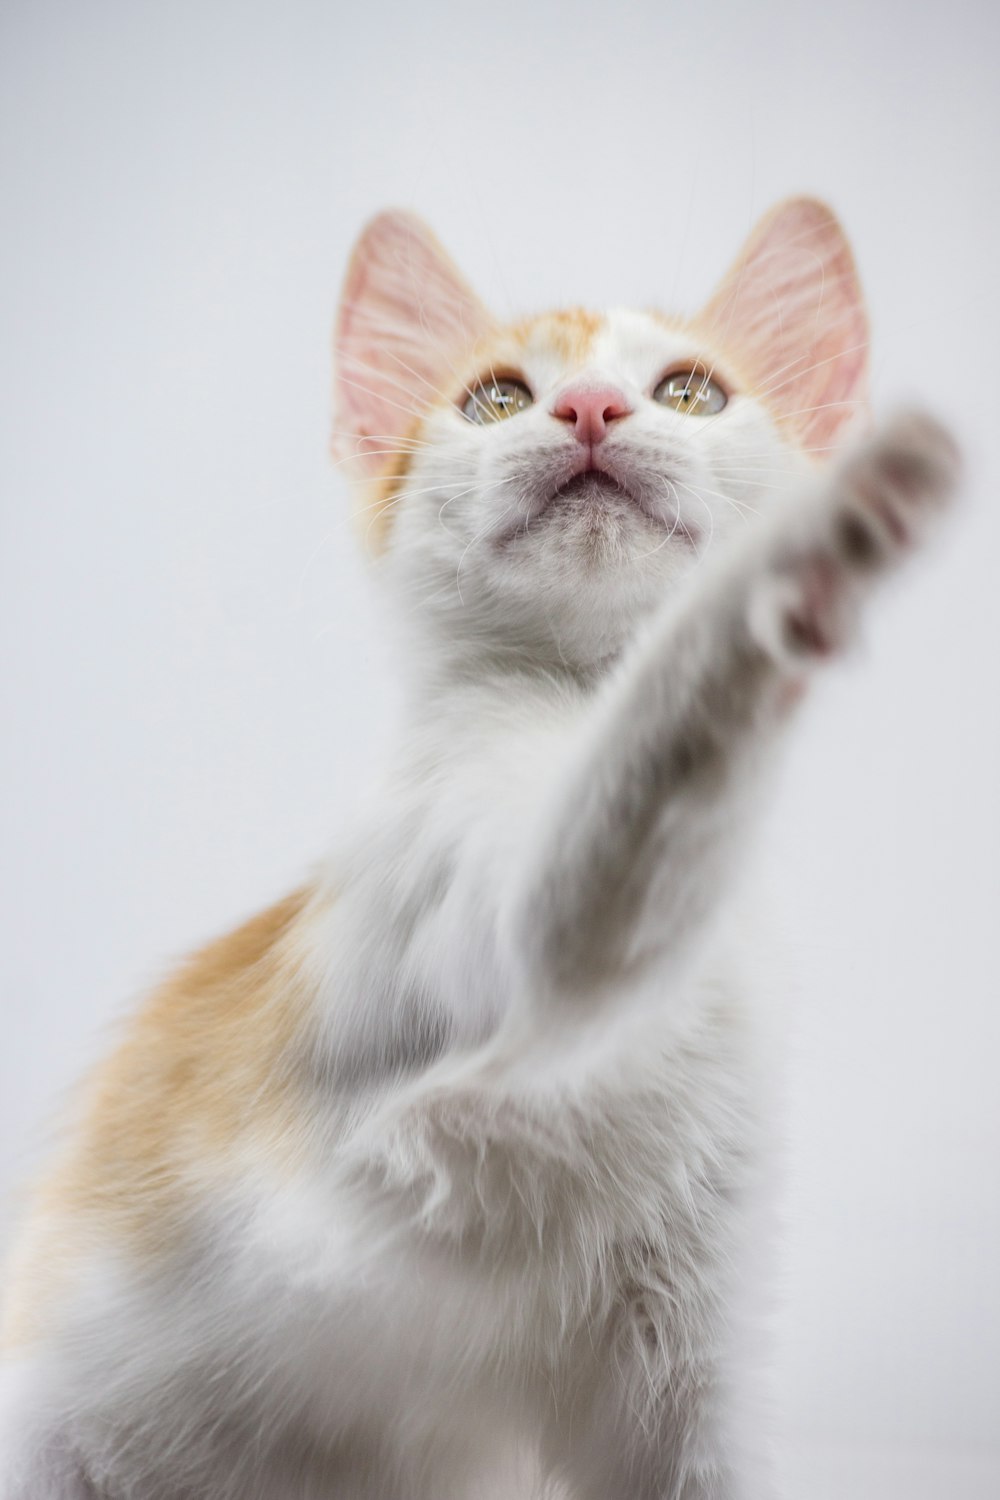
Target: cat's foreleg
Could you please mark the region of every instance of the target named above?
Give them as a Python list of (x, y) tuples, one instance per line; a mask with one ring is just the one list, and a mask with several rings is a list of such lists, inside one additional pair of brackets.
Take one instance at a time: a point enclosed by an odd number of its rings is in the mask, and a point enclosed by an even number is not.
[(901, 414), (836, 465), (790, 508), (765, 523), (743, 548), (696, 572), (687, 593), (660, 618), (596, 706), (596, 721), (566, 776), (511, 910), (512, 947), (525, 959), (530, 990), (578, 997), (641, 967), (648, 958), (683, 949), (716, 905), (733, 862), (733, 844), (754, 802), (753, 781), (812, 666), (850, 641), (861, 606), (882, 574), (920, 540), (928, 522), (954, 489), (958, 455), (948, 435), (929, 415)]

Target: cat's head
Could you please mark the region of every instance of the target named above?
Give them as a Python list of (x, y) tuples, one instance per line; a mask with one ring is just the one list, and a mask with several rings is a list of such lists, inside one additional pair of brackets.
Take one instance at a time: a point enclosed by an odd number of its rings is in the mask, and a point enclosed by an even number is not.
[(638, 621), (711, 545), (747, 526), (855, 420), (866, 399), (868, 325), (848, 243), (830, 210), (811, 199), (795, 199), (778, 206), (760, 223), (706, 307), (693, 319), (668, 318), (652, 311), (558, 311), (506, 326), (491, 317), (423, 223), (406, 213), (384, 212), (364, 230), (351, 260), (336, 331), (335, 451), (356, 486), (363, 532), (405, 604), (436, 639), (475, 649), (516, 652), (544, 663), (589, 667), (615, 655)]

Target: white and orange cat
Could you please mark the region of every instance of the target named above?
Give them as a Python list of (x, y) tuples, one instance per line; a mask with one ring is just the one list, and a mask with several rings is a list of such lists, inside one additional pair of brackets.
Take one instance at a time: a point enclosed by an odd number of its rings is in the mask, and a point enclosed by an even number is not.
[(352, 475), (410, 692), (389, 768), (322, 871), (299, 891), (193, 957), (144, 1004), (86, 1090), (72, 1136), (36, 1194), (8, 1275), (0, 1391), (0, 1500), (456, 1500), (560, 1495), (577, 1500), (763, 1500), (772, 1493), (744, 1317), (759, 1237), (761, 1068), (772, 995), (752, 983), (752, 928), (741, 918), (736, 873), (767, 771), (813, 666), (851, 639), (863, 601), (951, 494), (958, 462), (951, 440), (927, 415), (902, 415), (826, 459), (866, 405), (866, 320), (851, 255), (837, 221), (821, 203), (793, 199), (766, 216), (703, 313), (688, 322), (645, 311), (561, 312), (498, 327), (420, 222), (400, 212), (379, 216), (362, 235), (349, 270), (337, 332), (336, 451)]

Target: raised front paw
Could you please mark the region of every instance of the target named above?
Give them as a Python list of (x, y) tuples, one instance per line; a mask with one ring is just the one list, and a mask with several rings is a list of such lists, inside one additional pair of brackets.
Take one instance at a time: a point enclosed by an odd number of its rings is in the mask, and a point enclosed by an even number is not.
[(749, 606), (750, 631), (758, 644), (777, 660), (798, 668), (843, 646), (851, 637), (862, 601), (880, 574), (921, 542), (934, 516), (945, 507), (955, 490), (959, 469), (958, 449), (949, 434), (933, 417), (919, 411), (899, 414), (830, 471), (816, 502), (770, 539), (765, 568), (752, 585)]

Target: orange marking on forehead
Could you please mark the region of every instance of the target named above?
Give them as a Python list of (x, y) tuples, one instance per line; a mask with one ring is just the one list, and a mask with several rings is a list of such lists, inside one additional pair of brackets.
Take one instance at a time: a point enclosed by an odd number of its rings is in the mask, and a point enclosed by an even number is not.
[(604, 328), (606, 321), (603, 315), (581, 308), (571, 308), (539, 315), (514, 326), (510, 331), (510, 337), (522, 348), (546, 343), (550, 350), (570, 364), (582, 364), (589, 356), (597, 334)]

